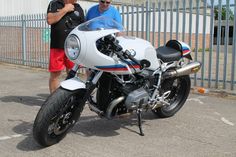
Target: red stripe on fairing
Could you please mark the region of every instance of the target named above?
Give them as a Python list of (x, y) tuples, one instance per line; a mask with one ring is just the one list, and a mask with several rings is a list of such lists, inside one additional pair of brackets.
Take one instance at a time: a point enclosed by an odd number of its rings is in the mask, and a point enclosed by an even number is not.
[(190, 53), (190, 50), (184, 50), (183, 53), (184, 55)]
[(135, 68), (140, 68), (140, 66), (138, 65), (131, 65), (133, 66), (129, 65), (130, 68), (134, 67)]
[[(105, 71), (128, 71), (128, 69), (126, 67), (122, 68), (118, 68), (120, 67), (116, 68), (98, 68)], [(138, 65), (132, 65), (134, 66), (129, 66), (130, 68), (135, 67), (133, 68), (137, 69), (141, 67)]]

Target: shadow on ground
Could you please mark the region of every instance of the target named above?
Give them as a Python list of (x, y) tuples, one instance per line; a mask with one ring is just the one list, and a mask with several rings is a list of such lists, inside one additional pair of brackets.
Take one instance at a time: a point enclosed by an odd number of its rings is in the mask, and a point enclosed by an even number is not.
[[(138, 136), (139, 132), (136, 115), (129, 115), (131, 116), (120, 118), (116, 118), (112, 120), (108, 120), (104, 118), (102, 118), (102, 119), (97, 116), (82, 116), (80, 119), (72, 129), (70, 132), (71, 133), (86, 137), (92, 136), (109, 137), (114, 136), (118, 136), (119, 134), (118, 130), (122, 128), (134, 133)], [(18, 125), (13, 128), (13, 131), (19, 134), (22, 134), (26, 136), (26, 138), (16, 145), (19, 150), (26, 151), (34, 151), (38, 150), (43, 149), (42, 147), (38, 145), (36, 141), (34, 139), (32, 133), (33, 122), (31, 123), (21, 121), (21, 124)], [(149, 124), (146, 124), (146, 120), (150, 120), (157, 119), (157, 117), (153, 114), (149, 112), (147, 112), (143, 114), (143, 123), (142, 123), (144, 126)], [(135, 127), (131, 127), (135, 125), (137, 126)]]
[(39, 94), (36, 96), (5, 96), (0, 98), (0, 101), (8, 103), (6, 102), (14, 102), (19, 103), (30, 106), (41, 106), (46, 99), (49, 95), (50, 94)]

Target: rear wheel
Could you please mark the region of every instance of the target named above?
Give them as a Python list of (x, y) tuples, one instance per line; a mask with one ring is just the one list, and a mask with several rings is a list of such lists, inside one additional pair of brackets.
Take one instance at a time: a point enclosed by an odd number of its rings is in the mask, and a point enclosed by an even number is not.
[(78, 119), (79, 118), (84, 106), (82, 99), (84, 94), (84, 90), (70, 91), (66, 90), (62, 88), (58, 88), (54, 93), (49, 96), (42, 106), (35, 119), (33, 129), (33, 134), (34, 138), (40, 145), (45, 146), (49, 146), (59, 142), (61, 140), (65, 137), (69, 130), (69, 129), (73, 127), (75, 123)]
[(179, 111), (186, 101), (188, 97), (190, 90), (191, 84), (190, 77), (188, 76), (184, 76), (180, 77), (177, 77), (179, 78), (165, 80), (162, 84), (162, 89), (163, 89), (162, 93), (166, 92), (167, 91), (172, 91), (166, 99), (167, 102), (168, 100), (169, 105), (165, 105), (159, 108), (153, 110), (153, 111), (158, 117), (165, 118), (173, 116), (173, 115)]

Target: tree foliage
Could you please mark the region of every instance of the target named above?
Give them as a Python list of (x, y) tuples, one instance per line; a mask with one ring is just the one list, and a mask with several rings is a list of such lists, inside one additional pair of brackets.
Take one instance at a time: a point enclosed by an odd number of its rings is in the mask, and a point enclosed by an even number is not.
[[(222, 7), (221, 16), (221, 20), (226, 20), (227, 16), (226, 18), (227, 12), (227, 8), (226, 7)], [(229, 10), (229, 20), (234, 20), (234, 14), (232, 10), (230, 8)], [(215, 18), (215, 20), (218, 20), (219, 10), (218, 8), (215, 8), (214, 12)]]

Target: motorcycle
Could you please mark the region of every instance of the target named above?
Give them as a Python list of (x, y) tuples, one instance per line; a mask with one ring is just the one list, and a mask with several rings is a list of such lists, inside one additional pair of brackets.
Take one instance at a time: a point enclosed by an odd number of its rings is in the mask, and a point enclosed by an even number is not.
[[(85, 105), (88, 104), (91, 111), (93, 111), (101, 117), (112, 119), (117, 116), (129, 113), (133, 113), (137, 115), (137, 124), (139, 128), (140, 135), (144, 135), (142, 128), (142, 111), (151, 110), (157, 117), (166, 118), (175, 115), (183, 106), (189, 94), (191, 85), (190, 74), (198, 72), (201, 67), (201, 63), (196, 61), (192, 61), (190, 46), (184, 43), (176, 40), (170, 40), (163, 46), (156, 49), (151, 43), (140, 38), (120, 35), (124, 29), (123, 26), (113, 20), (106, 17), (97, 17), (74, 28), (67, 37), (65, 43), (65, 51), (68, 58), (75, 63), (66, 80), (61, 83), (59, 88), (47, 98), (36, 116), (33, 127), (33, 137), (41, 146), (49, 146), (57, 143), (62, 140), (78, 120)], [(78, 70), (82, 66), (87, 68), (88, 78), (84, 81), (76, 75)], [(96, 95), (93, 94), (96, 89)]]

